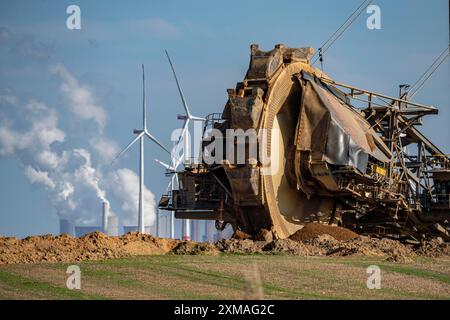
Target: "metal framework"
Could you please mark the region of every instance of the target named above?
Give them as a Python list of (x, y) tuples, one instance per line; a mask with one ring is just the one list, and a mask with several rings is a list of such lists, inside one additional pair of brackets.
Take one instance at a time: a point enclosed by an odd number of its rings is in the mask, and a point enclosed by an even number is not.
[[(228, 89), (229, 99), (222, 114), (211, 114), (205, 119), (204, 130), (214, 128), (223, 131), (229, 129), (272, 129), (279, 125), (284, 140), (270, 142), (268, 146), (259, 146), (270, 156), (274, 146), (282, 154), (283, 171), (275, 176), (261, 174), (264, 166), (260, 158), (256, 163), (248, 161), (243, 165), (232, 165), (226, 161), (210, 165), (204, 162), (192, 164), (179, 173), (180, 188), (162, 197), (161, 208), (174, 211), (177, 218), (216, 220), (218, 229), (229, 223), (234, 227), (255, 236), (262, 228), (271, 231), (275, 237), (284, 239), (310, 221), (339, 224), (363, 234), (387, 235), (393, 237), (415, 239), (430, 235), (439, 235), (449, 240), (450, 202), (450, 158), (418, 130), (424, 116), (438, 114), (438, 108), (409, 101), (405, 86), (401, 86), (399, 98), (386, 95), (333, 81), (309, 64), (313, 52), (312, 48), (287, 48), (279, 44), (271, 51), (261, 51), (257, 45), (252, 45), (250, 66), (243, 82), (238, 82), (235, 89)], [(206, 140), (202, 142), (202, 152), (211, 142)]]

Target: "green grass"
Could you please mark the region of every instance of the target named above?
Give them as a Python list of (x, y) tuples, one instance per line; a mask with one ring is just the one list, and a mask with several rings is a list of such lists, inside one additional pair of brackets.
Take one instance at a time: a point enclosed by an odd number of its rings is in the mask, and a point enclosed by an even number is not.
[[(77, 290), (70, 290), (66, 288), (52, 285), (16, 275), (5, 271), (0, 271), (0, 283), (9, 288), (8, 289), (16, 292), (20, 294), (24, 292), (29, 293), (33, 297), (39, 298), (62, 299), (76, 299), (80, 300), (89, 299), (91, 300), (104, 299), (104, 297), (93, 295), (89, 295)], [(8, 297), (3, 295), (3, 299)]]
[(420, 277), (426, 279), (430, 279), (442, 282), (448, 284), (450, 284), (450, 275), (447, 275), (435, 272), (423, 270), (418, 268), (414, 268), (405, 266), (401, 266), (389, 264), (384, 264), (380, 267), (387, 271), (392, 272), (403, 274), (411, 276)]
[[(148, 270), (153, 272), (162, 274), (166, 277), (172, 277), (176, 279), (190, 282), (208, 284), (213, 286), (237, 290), (242, 290), (245, 284), (244, 280), (238, 277), (235, 277), (228, 275), (210, 271), (204, 271), (183, 265), (179, 258), (170, 259), (168, 255), (167, 259), (152, 259), (151, 264), (147, 259), (139, 258), (131, 260), (127, 259), (121, 260), (113, 260), (105, 261), (104, 264), (124, 268), (131, 268), (143, 271)], [(216, 295), (206, 294), (198, 292), (194, 292), (187, 290), (181, 291), (170, 288), (166, 288), (166, 293), (172, 298), (197, 299), (213, 299), (218, 297)], [(156, 290), (154, 286), (152, 290)]]
[[(235, 299), (245, 298), (247, 282), (244, 271), (256, 263), (259, 267), (263, 282), (262, 287), (266, 298), (277, 299), (450, 299), (450, 261), (423, 260), (404, 265), (386, 262), (382, 258), (350, 257), (300, 257), (284, 255), (248, 255), (222, 254), (217, 256), (194, 255), (184, 256), (173, 255), (155, 256), (144, 256), (122, 259), (81, 262), (82, 287), (80, 291), (66, 289), (63, 281), (68, 264), (61, 263), (55, 264), (17, 265), (0, 266), (0, 298), (65, 299), (106, 299), (110, 298), (139, 299), (151, 298), (164, 299)], [(418, 282), (417, 289), (409, 290), (412, 286), (394, 287), (384, 281), (381, 290), (368, 290), (364, 281), (365, 269), (372, 264), (377, 264), (382, 270), (382, 274), (401, 275), (407, 283)], [(442, 272), (427, 270), (427, 266), (435, 263), (440, 263), (439, 267)], [(423, 287), (437, 287), (437, 291), (428, 292), (421, 288), (421, 284), (427, 284)], [(42, 271), (54, 276), (40, 277)]]
[(419, 266), (409, 266), (408, 264), (404, 265), (391, 263), (382, 261), (383, 262), (368, 259), (367, 261), (350, 260), (346, 261), (342, 261), (342, 263), (356, 266), (367, 267), (372, 264), (378, 265), (384, 271), (397, 273), (421, 278), (434, 280), (442, 282), (450, 285), (450, 274), (445, 274), (437, 272), (426, 270)]
[[(424, 269), (424, 266), (420, 265), (416, 266), (397, 264), (371, 257), (362, 257), (358, 259), (350, 258), (352, 259), (343, 258), (336, 260), (327, 261), (326, 263), (339, 263), (345, 265), (366, 268), (371, 265), (376, 265), (380, 268), (382, 273), (394, 273), (409, 276), (410, 281), (413, 281), (418, 278), (440, 282), (446, 284), (450, 284), (450, 274), (445, 274)], [(430, 292), (425, 294), (419, 294), (415, 292), (411, 292), (390, 288), (382, 288), (380, 292), (388, 293), (393, 295), (397, 298), (401, 298), (408, 297), (414, 299), (431, 299), (435, 300), (450, 299), (450, 296), (444, 295), (434, 294), (434, 292)], [(422, 257), (422, 258), (414, 259), (420, 262), (425, 262), (425, 265), (434, 263), (432, 259)], [(450, 268), (448, 270), (450, 273)]]
[[(164, 287), (152, 282), (151, 286), (135, 279), (135, 274), (129, 270), (133, 270), (141, 274), (145, 275), (147, 271), (151, 271), (155, 274), (160, 274), (166, 277), (172, 277), (194, 283), (199, 282), (206, 284), (220, 285), (219, 281), (211, 281), (211, 276), (194, 269), (181, 266), (164, 261), (157, 258), (150, 261), (146, 258), (138, 257), (140, 258), (129, 259), (107, 260), (99, 263), (102, 266), (108, 268), (115, 268), (120, 271), (110, 272), (89, 269), (93, 266), (98, 267), (98, 263), (93, 264), (89, 262), (83, 264), (83, 274), (97, 277), (106, 277), (110, 280), (114, 280), (121, 285), (140, 290), (144, 293), (159, 294), (164, 297), (176, 299), (211, 299), (216, 298), (216, 296), (201, 292), (194, 292), (187, 290), (181, 290), (176, 287)], [(242, 289), (226, 283), (223, 287), (232, 287), (238, 289)]]

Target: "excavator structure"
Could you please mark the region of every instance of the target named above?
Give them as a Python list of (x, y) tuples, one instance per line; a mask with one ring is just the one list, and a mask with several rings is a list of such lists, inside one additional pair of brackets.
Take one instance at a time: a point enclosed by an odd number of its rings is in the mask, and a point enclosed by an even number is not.
[(438, 108), (409, 101), (407, 92), (401, 92), (398, 98), (336, 82), (309, 63), (315, 51), (311, 48), (289, 48), (279, 44), (269, 51), (263, 51), (253, 43), (249, 67), (243, 81), (237, 83), (236, 88), (228, 90), (228, 100), (221, 114), (209, 114), (204, 122), (200, 156), (197, 161), (186, 162), (183, 171), (178, 172), (178, 187), (162, 196), (159, 205), (161, 209), (174, 211), (177, 219), (215, 220), (217, 229), (223, 229), (227, 224), (254, 237), (265, 230), (272, 233), (274, 238), (287, 238), (310, 222), (339, 225), (361, 234), (415, 240), (437, 236), (449, 241), (450, 221), (450, 158), (418, 130), (424, 116), (438, 114)]

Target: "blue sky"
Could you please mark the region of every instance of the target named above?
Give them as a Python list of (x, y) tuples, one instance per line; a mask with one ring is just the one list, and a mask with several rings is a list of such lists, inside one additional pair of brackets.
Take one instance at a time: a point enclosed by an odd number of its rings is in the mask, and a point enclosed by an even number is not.
[[(126, 168), (137, 172), (138, 150), (134, 147), (128, 156), (111, 168), (90, 143), (95, 136), (110, 142), (109, 146), (124, 147), (132, 137), (132, 129), (140, 126), (141, 85), (140, 64), (145, 63), (147, 71), (149, 125), (151, 132), (166, 144), (170, 146), (170, 133), (181, 124), (175, 117), (182, 109), (163, 49), (170, 52), (192, 111), (196, 116), (221, 111), (226, 101), (226, 90), (242, 79), (248, 66), (250, 43), (259, 43), (263, 49), (270, 49), (279, 42), (292, 47), (311, 46), (317, 48), (340, 26), (361, 1), (352, 0), (332, 1), (208, 1), (204, 0), (164, 1), (58, 1), (43, 0), (15, 1), (3, 0), (0, 5), (0, 96), (14, 97), (15, 102), (0, 100), (0, 124), (24, 134), (30, 126), (29, 111), (38, 101), (57, 114), (58, 126), (66, 135), (57, 152), (85, 149), (91, 154), (91, 167), (101, 172), (105, 180), (113, 171)], [(325, 56), (324, 69), (335, 80), (391, 95), (397, 95), (399, 83), (413, 83), (448, 44), (448, 1), (381, 0), (373, 2), (381, 7), (382, 30), (366, 29), (367, 14), (363, 14)], [(30, 146), (29, 152), (22, 150), (0, 156), (0, 235), (21, 236), (58, 232), (58, 216), (49, 191), (37, 183), (31, 184), (24, 173), (31, 160), (35, 146)], [(446, 152), (450, 153), (450, 125), (449, 64), (448, 59), (416, 96), (415, 101), (440, 107), (440, 115), (426, 119), (422, 130)], [(158, 200), (169, 182), (153, 158), (167, 160), (166, 154), (148, 142), (146, 148), (146, 185)], [(83, 114), (73, 108), (79, 101), (68, 92), (71, 88), (88, 90), (88, 102), (102, 110), (104, 119), (97, 114)], [(81, 7), (82, 30), (67, 30), (66, 25), (66, 7), (75, 3)], [(123, 201), (99, 181), (115, 213), (124, 216)], [(98, 217), (94, 199), (89, 198), (92, 202), (84, 210), (86, 216)]]

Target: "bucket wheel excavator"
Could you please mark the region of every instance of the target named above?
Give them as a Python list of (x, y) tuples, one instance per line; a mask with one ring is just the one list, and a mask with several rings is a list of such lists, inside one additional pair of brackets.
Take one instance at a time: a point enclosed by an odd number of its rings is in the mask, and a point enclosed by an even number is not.
[(255, 236), (263, 229), (272, 233), (275, 238), (287, 238), (309, 222), (340, 225), (362, 234), (418, 239), (438, 235), (449, 240), (450, 202), (450, 159), (418, 130), (424, 116), (438, 113), (437, 108), (408, 101), (407, 95), (396, 98), (336, 82), (309, 63), (314, 52), (313, 48), (288, 48), (279, 44), (269, 51), (263, 51), (255, 43), (251, 48), (250, 64), (244, 80), (228, 91), (228, 100), (221, 114), (211, 114), (206, 118), (201, 146), (202, 156), (199, 160), (186, 165), (184, 171), (178, 172), (179, 186), (161, 198), (159, 208), (175, 211), (175, 218), (188, 219), (215, 220), (219, 229), (230, 223), (233, 228)]

